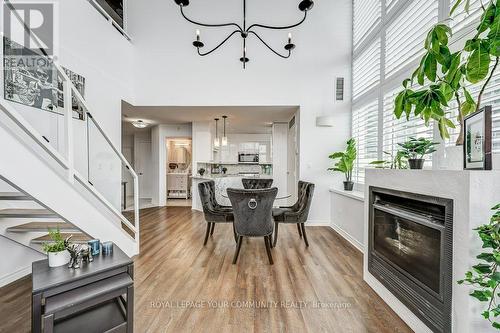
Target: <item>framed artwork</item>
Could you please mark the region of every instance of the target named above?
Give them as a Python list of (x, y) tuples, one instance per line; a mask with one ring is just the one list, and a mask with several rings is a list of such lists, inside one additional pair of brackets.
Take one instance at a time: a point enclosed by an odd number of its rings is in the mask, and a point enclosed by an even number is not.
[(464, 169), (469, 170), (492, 170), (492, 106), (485, 106), (478, 111), (468, 116), (464, 120), (465, 137), (464, 148)]
[(42, 50), (39, 52), (26, 48), (4, 36), (3, 40), (4, 60), (4, 98), (7, 100), (42, 110), (61, 114), (57, 107), (57, 90), (55, 84), (57, 74), (51, 61), (43, 54)]
[[(64, 67), (63, 69), (80, 94), (85, 98), (85, 77), (74, 72)], [(72, 103), (73, 117), (74, 119), (85, 120), (85, 111), (83, 107), (79, 102), (75, 95), (72, 93)], [(64, 108), (63, 82), (59, 76), (58, 79), (58, 108)]]

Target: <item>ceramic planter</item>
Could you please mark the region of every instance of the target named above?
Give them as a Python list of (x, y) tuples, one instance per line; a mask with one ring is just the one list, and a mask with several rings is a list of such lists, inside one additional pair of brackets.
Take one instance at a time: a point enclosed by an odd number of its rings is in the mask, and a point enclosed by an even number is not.
[(49, 252), (48, 255), (49, 267), (57, 267), (65, 265), (70, 262), (70, 255), (68, 251), (66, 250), (62, 250), (64, 251), (56, 252)]
[(343, 182), (344, 186), (344, 190), (347, 191), (351, 191), (353, 190), (354, 182), (350, 181), (345, 181)]
[(408, 159), (409, 165), (411, 170), (412, 169), (423, 169), (424, 164), (425, 160), (423, 159)]

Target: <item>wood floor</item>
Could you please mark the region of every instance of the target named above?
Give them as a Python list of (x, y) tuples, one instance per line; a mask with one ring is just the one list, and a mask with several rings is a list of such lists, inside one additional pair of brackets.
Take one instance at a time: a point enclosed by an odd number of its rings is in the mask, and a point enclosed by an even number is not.
[[(263, 239), (244, 240), (237, 266), (231, 264), (235, 246), (231, 225), (217, 225), (214, 233), (206, 247), (202, 246), (206, 224), (202, 214), (185, 207), (169, 207), (165, 208), (149, 208), (141, 211), (141, 253), (135, 260), (135, 332), (352, 332), (412, 332), (399, 318), (362, 280), (362, 255), (328, 227), (306, 227), (311, 247), (307, 248), (300, 239), (295, 225), (281, 226), (277, 247), (273, 249), (274, 265), (269, 266)], [(31, 279), (24, 279), (12, 287), (0, 289), (0, 332), (28, 332), (30, 320), (29, 316)]]

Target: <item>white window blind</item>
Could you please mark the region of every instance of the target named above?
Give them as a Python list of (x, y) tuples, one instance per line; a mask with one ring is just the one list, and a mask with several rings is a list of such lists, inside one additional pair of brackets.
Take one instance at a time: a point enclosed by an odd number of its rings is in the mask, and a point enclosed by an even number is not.
[(371, 162), (378, 159), (378, 100), (377, 100), (353, 109), (352, 128), (353, 137), (356, 139), (357, 149), (357, 158), (353, 175), (353, 179), (355, 182), (362, 183), (364, 182), (364, 170)]
[[(402, 1), (400, 0), (385, 0), (386, 10), (388, 12), (390, 12), (394, 6), (398, 1)], [(402, 0), (404, 1), (406, 0)]]
[[(469, 14), (465, 13), (464, 6), (465, 1), (462, 1), (462, 3), (453, 14), (449, 24), (452, 29), (455, 38), (460, 37), (470, 31), (474, 30), (475, 27), (479, 22), (480, 17), (482, 13), (481, 6), (481, 0), (470, 0)], [(451, 0), (450, 3), (450, 11), (453, 7), (453, 5), (459, 0)], [(482, 0), (485, 6), (488, 4), (489, 0)]]
[(380, 57), (381, 53), (380, 46), (380, 39), (377, 39), (362, 52), (353, 62), (353, 98), (355, 99), (373, 87), (380, 82)]
[[(383, 114), (383, 151), (395, 156), (396, 153), (400, 147), (399, 147), (398, 143), (402, 143), (406, 141), (411, 137), (433, 139), (433, 123), (428, 128), (422, 119), (418, 117), (411, 118), (408, 122), (404, 116), (400, 119), (396, 119), (393, 112), (394, 108), (394, 101), (397, 94), (402, 89), (396, 89), (385, 94), (383, 104), (384, 109)], [(431, 156), (426, 156), (426, 166), (430, 167), (432, 164)]]
[(431, 27), (438, 22), (438, 10), (439, 0), (415, 0), (391, 23), (387, 29), (386, 40), (386, 78), (390, 76), (407, 65), (411, 63), (424, 54), (423, 46), (427, 33)]
[(354, 12), (353, 19), (354, 23), (353, 28), (353, 39), (354, 45), (358, 45), (368, 34), (374, 30), (378, 23), (380, 23), (381, 11), (381, 0), (364, 0), (362, 1), (354, 1), (353, 8)]

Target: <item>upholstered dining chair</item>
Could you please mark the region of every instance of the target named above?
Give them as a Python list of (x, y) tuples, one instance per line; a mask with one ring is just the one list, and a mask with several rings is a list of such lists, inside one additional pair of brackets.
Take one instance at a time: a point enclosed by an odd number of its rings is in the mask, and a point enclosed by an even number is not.
[(275, 247), (277, 243), (279, 225), (280, 223), (297, 224), (298, 231), (300, 238), (303, 238), (306, 245), (308, 248), (309, 244), (304, 224), (307, 220), (313, 196), (315, 184), (299, 181), (298, 188), (298, 200), (293, 206), (276, 208), (273, 209), (273, 218), (275, 222), (273, 247)]
[(243, 178), (242, 181), (244, 189), (262, 189), (271, 188), (271, 187), (273, 183), (273, 179), (263, 178)]
[(204, 241), (203, 245), (206, 246), (209, 236), (213, 235), (216, 223), (233, 223), (233, 214), (232, 207), (228, 206), (223, 206), (217, 203), (215, 192), (215, 182), (212, 180), (209, 181), (205, 181), (198, 184), (198, 188), (205, 219), (207, 223), (207, 227)]
[(257, 189), (249, 190), (228, 188), (227, 193), (233, 207), (234, 219), (234, 226), (237, 239), (236, 249), (233, 260), (233, 264), (236, 264), (242, 245), (243, 237), (263, 237), (265, 242), (266, 250), (269, 262), (273, 266), (273, 261), (271, 252), (271, 248), (273, 228), (272, 209), (278, 190), (277, 188), (263, 189)]

